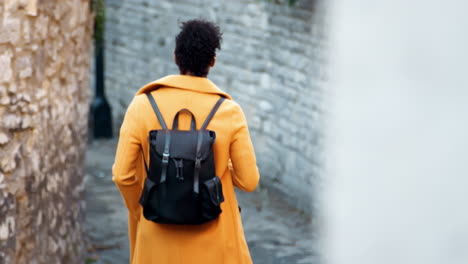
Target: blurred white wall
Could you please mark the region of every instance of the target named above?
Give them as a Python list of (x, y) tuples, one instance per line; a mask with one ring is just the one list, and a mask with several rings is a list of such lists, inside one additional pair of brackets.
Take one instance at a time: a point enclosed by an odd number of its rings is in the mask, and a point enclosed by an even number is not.
[(330, 3), (330, 60), (328, 92), (328, 115), (326, 165), (328, 173), (324, 183), (325, 190), (322, 200), (326, 263), (341, 264), (393, 264), (397, 263), (420, 264), (468, 264), (468, 27), (468, 1), (402, 0), (385, 1), (379, 0), (335, 0)]

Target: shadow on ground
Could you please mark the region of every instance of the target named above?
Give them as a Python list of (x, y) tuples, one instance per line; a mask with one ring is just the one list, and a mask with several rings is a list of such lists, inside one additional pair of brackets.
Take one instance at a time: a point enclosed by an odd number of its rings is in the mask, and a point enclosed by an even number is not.
[[(317, 254), (313, 251), (314, 243), (310, 217), (296, 210), (283, 201), (280, 195), (268, 192), (266, 188), (259, 188), (255, 192), (247, 193), (237, 190), (237, 197), (242, 210), (242, 217), (247, 241), (255, 264), (313, 264), (320, 263)], [(87, 173), (86, 177), (87, 191), (86, 197), (87, 207), (86, 227), (90, 242), (88, 263), (103, 264), (129, 264), (127, 230), (127, 212), (120, 194), (111, 179), (111, 168), (113, 163), (117, 140), (98, 140), (90, 144), (87, 152), (86, 163)]]

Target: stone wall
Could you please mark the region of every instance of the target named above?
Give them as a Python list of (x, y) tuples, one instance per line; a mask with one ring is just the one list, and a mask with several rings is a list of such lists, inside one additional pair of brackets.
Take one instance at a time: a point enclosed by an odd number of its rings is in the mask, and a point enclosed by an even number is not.
[(314, 183), (320, 175), (321, 131), (321, 86), (323, 81), (324, 33), (323, 11), (318, 0), (299, 0), (293, 7), (285, 3), (278, 4), (255, 0), (225, 1), (193, 0), (161, 1), (133, 0), (107, 0), (106, 43), (107, 47), (106, 72), (107, 93), (114, 111), (114, 120), (121, 122), (127, 105), (139, 87), (148, 82), (168, 74), (177, 74), (178, 70), (173, 61), (174, 39), (179, 30), (178, 22), (193, 18), (203, 17), (218, 22), (223, 32), (222, 50), (217, 54), (217, 63), (209, 76), (220, 88), (228, 92), (243, 108), (247, 116), (257, 154), (262, 177), (261, 184), (280, 188), (287, 192), (298, 206), (310, 210), (310, 195)]
[(84, 203), (83, 205), (84, 177), (83, 165), (86, 143), (89, 88), (88, 83), (90, 53), (91, 49), (92, 18), (88, 1), (82, 0), (66, 1), (6, 0), (0, 2), (0, 263), (84, 263), (83, 257), (85, 250), (83, 241)]

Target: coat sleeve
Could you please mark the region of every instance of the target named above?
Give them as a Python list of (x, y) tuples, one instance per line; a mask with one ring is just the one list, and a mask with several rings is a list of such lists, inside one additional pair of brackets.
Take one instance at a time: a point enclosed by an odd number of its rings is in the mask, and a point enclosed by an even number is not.
[(137, 219), (139, 218), (141, 207), (139, 203), (139, 199), (142, 189), (140, 180), (137, 176), (137, 166), (139, 161), (139, 155), (142, 155), (141, 150), (141, 143), (140, 138), (138, 135), (139, 128), (142, 124), (138, 122), (138, 112), (136, 100), (134, 99), (130, 104), (125, 115), (120, 131), (119, 140), (115, 160), (113, 167), (113, 180), (119, 189), (130, 214)]
[(257, 187), (259, 180), (259, 172), (257, 167), (255, 154), (245, 116), (240, 106), (236, 104), (232, 116), (233, 134), (230, 145), (230, 155), (232, 164), (232, 168), (233, 176), (232, 174), (233, 183), (235, 186), (244, 191), (251, 192)]

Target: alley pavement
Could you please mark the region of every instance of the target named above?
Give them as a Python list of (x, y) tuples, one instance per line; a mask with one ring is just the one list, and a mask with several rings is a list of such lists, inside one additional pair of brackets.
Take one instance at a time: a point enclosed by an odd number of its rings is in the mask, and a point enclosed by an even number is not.
[[(315, 235), (312, 229), (310, 216), (297, 210), (284, 201), (280, 195), (260, 186), (252, 194), (236, 190), (239, 205), (243, 208), (241, 213), (246, 237), (254, 264), (315, 264), (319, 263), (318, 253), (314, 251)], [(87, 212), (86, 225), (89, 242), (87, 263), (104, 264), (129, 264), (129, 246), (127, 234), (127, 211), (119, 192), (112, 180), (111, 168), (113, 164), (117, 141), (116, 139), (95, 141), (89, 144), (86, 159), (86, 182), (87, 186), (86, 193)]]

